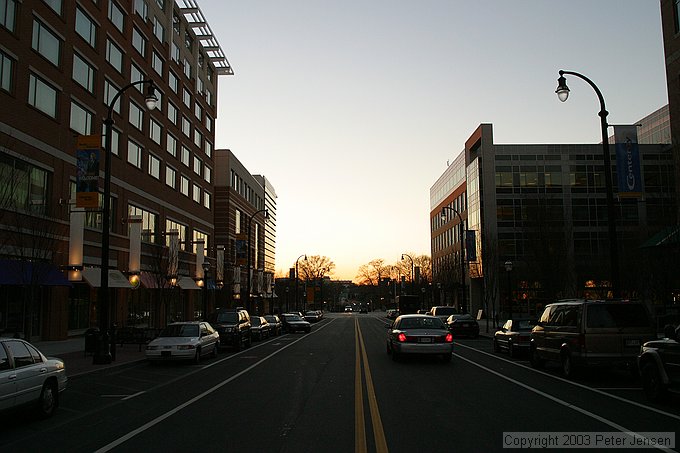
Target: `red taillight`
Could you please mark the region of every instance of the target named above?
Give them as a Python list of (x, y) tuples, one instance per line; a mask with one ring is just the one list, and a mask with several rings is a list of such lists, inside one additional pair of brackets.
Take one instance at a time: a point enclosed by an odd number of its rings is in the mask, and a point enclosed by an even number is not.
[(453, 342), (453, 335), (451, 333), (447, 333), (446, 337), (445, 338), (445, 342), (449, 343)]
[(399, 333), (397, 337), (397, 340), (400, 342), (405, 342), (407, 341), (407, 337), (406, 336), (404, 333)]

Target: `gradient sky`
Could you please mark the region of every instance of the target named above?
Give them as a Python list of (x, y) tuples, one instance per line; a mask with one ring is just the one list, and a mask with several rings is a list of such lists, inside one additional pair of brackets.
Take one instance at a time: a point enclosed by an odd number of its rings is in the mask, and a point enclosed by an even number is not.
[(494, 143), (599, 143), (599, 103), (592, 88), (574, 76), (567, 79), (572, 95), (563, 105), (554, 93), (560, 68), (586, 74), (602, 90), (611, 124), (633, 123), (667, 103), (659, 0), (484, 0), (252, 0), (246, 1), (197, 0), (236, 74), (219, 78), (216, 148), (230, 148), (252, 174), (265, 174), (277, 191), (276, 270), (288, 270), (300, 254), (328, 256), (336, 265), (334, 279), (354, 279), (359, 266), (379, 257), (392, 264), (404, 253), (429, 255), (429, 190), (480, 123), (494, 123)]

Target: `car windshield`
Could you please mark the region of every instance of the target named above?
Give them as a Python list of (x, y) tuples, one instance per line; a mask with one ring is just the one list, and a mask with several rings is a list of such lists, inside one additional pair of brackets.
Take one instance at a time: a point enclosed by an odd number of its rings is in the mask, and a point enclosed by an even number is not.
[(431, 328), (440, 329), (445, 329), (444, 325), (441, 319), (432, 317), (414, 317), (412, 318), (406, 318), (401, 320), (397, 328), (402, 330), (411, 329), (433, 329)]
[(290, 315), (284, 315), (285, 319), (288, 321), (299, 321), (302, 319), (297, 315), (292, 314)]
[(214, 321), (218, 323), (238, 323), (239, 317), (237, 312), (217, 312), (213, 317)]
[(650, 325), (648, 316), (644, 306), (639, 304), (613, 303), (587, 305), (587, 327), (604, 328), (639, 327), (649, 327)]
[(251, 325), (254, 326), (259, 326), (261, 324), (261, 320), (257, 317), (253, 317), (252, 319), (251, 317)]
[(272, 322), (276, 323), (277, 321), (276, 317), (272, 316), (265, 316), (265, 318), (268, 322)]
[(473, 319), (471, 315), (469, 314), (461, 314), (457, 315), (453, 315), (454, 320), (459, 321), (457, 320), (461, 320), (468, 321)]
[(198, 325), (192, 324), (171, 324), (161, 331), (159, 337), (198, 337), (199, 329)]
[(534, 320), (515, 320), (512, 325), (512, 329), (514, 330), (521, 331), (528, 331), (532, 330), (536, 323)]

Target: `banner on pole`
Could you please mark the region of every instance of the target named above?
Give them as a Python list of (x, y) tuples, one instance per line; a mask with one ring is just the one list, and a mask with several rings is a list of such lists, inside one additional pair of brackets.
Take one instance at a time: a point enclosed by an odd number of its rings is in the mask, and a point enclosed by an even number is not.
[(88, 136), (79, 136), (77, 140), (76, 159), (77, 172), (76, 173), (76, 207), (83, 208), (97, 208), (99, 204), (99, 168), (101, 153), (101, 135), (90, 135)]
[(616, 164), (618, 180), (618, 195), (622, 198), (641, 198), (643, 190), (641, 175), (639, 149), (637, 133), (637, 128), (634, 124), (629, 126), (614, 126), (614, 131), (616, 155)]

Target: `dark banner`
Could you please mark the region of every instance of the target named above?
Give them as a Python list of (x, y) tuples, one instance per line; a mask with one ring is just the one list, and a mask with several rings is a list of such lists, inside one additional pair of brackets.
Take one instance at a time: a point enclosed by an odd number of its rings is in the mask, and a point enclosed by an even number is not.
[(466, 245), (465, 243), (466, 251), (466, 260), (469, 262), (477, 261), (476, 251), (476, 247), (475, 230), (466, 230), (465, 235)]
[(85, 208), (97, 208), (99, 204), (99, 181), (100, 151), (101, 135), (92, 135), (90, 136), (80, 136), (77, 141), (76, 160), (77, 169), (76, 180), (76, 207)]
[(616, 147), (616, 163), (618, 179), (618, 195), (622, 198), (641, 198), (643, 190), (641, 176), (639, 149), (637, 135), (637, 128), (634, 124), (630, 126), (614, 126), (614, 132)]

